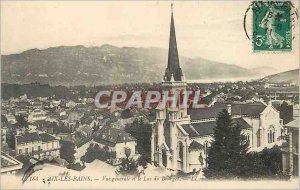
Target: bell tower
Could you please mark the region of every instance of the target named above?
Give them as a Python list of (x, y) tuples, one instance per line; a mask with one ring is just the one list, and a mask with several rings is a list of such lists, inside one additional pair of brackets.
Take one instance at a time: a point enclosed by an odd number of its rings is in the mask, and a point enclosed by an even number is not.
[[(178, 127), (182, 124), (186, 124), (190, 123), (190, 118), (187, 114), (187, 108), (181, 108), (179, 105), (181, 100), (179, 97), (176, 108), (167, 103), (166, 106), (156, 108), (156, 122), (152, 128), (151, 147), (151, 156), (152, 162), (156, 163), (159, 166), (165, 167), (170, 169), (177, 170), (178, 151), (178, 140), (179, 132)], [(176, 39), (174, 19), (173, 12), (173, 4), (171, 4), (171, 16), (170, 33), (169, 40), (168, 63), (161, 84), (162, 89), (169, 92), (169, 97), (176, 94), (176, 92), (181, 92), (186, 91), (187, 83), (179, 63), (179, 59)]]

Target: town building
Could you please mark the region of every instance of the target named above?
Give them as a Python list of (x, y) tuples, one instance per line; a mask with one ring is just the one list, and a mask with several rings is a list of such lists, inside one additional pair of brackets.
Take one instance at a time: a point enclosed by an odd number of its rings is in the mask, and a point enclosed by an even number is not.
[(93, 143), (98, 145), (102, 148), (106, 148), (111, 152), (115, 152), (116, 154), (116, 159), (125, 158), (126, 158), (126, 154), (125, 153), (126, 149), (130, 149), (130, 153), (129, 157), (133, 157), (136, 153), (135, 146), (136, 148), (136, 139), (133, 137), (128, 133), (123, 130), (118, 129), (116, 128), (104, 127), (94, 135), (93, 139)]
[(4, 174), (15, 174), (20, 170), (22, 169), (23, 164), (19, 161), (14, 158), (3, 152), (1, 152), (1, 175)]
[(33, 110), (29, 115), (28, 118), (28, 122), (33, 122), (43, 120), (47, 119), (46, 118), (46, 112), (42, 110), (38, 109)]
[(31, 133), (27, 133), (20, 135), (15, 136), (15, 141), (16, 139), (15, 146), (16, 154), (19, 155), (29, 155), (41, 160), (46, 159), (60, 158), (59, 157), (60, 153), (59, 150), (60, 148), (59, 139), (54, 136), (47, 133), (43, 133), (33, 132)]

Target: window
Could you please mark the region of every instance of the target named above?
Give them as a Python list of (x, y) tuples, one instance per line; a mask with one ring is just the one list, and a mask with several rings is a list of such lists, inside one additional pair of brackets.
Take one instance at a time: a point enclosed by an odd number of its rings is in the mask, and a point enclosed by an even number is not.
[(28, 148), (25, 148), (25, 154), (28, 154)]
[(249, 144), (250, 142), (250, 134), (246, 134), (246, 140)]
[(274, 143), (275, 141), (275, 131), (274, 127), (270, 127), (268, 131), (268, 143)]
[(183, 146), (182, 142), (179, 142), (178, 147), (178, 156), (179, 160), (183, 160)]
[(261, 129), (258, 129), (257, 134), (256, 132), (257, 138), (257, 147), (260, 147), (261, 143), (260, 133)]
[(204, 144), (204, 154), (206, 155), (208, 152), (208, 144), (207, 140)]
[(32, 147), (32, 154), (34, 151), (34, 147)]
[(22, 149), (19, 149), (19, 154), (22, 154)]

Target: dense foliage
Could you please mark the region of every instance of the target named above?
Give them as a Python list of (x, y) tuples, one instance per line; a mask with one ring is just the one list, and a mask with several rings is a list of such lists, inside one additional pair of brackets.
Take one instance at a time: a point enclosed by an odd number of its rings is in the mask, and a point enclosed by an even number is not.
[(108, 147), (101, 148), (98, 144), (91, 144), (87, 150), (86, 154), (81, 158), (81, 161), (89, 163), (93, 162), (96, 158), (97, 159), (104, 161), (108, 161), (106, 160), (114, 158), (116, 157), (116, 153), (108, 150)]
[(70, 164), (74, 162), (75, 158), (74, 154), (75, 154), (76, 150), (75, 152), (75, 144), (73, 142), (67, 141), (60, 141), (61, 148), (60, 149), (60, 158), (65, 159), (69, 164), (70, 162)]
[(242, 166), (244, 165), (246, 152), (247, 152), (247, 147), (248, 145), (243, 135), (241, 135), (241, 127), (237, 125), (232, 124), (231, 117), (225, 108), (223, 111), (219, 113), (217, 120), (217, 125), (214, 129), (214, 140), (209, 150), (207, 161), (208, 166), (204, 173), (206, 177), (211, 178), (232, 178), (237, 177), (242, 175), (245, 171)]
[(145, 123), (143, 119), (138, 119), (140, 120), (135, 120), (132, 124), (128, 125), (125, 127), (125, 131), (129, 133), (134, 137), (137, 139), (137, 146), (136, 148), (139, 153), (147, 160), (150, 161), (151, 145), (151, 141), (152, 129), (150, 124), (146, 123)]
[(276, 146), (270, 149), (265, 148), (265, 149), (259, 152), (247, 152), (247, 148), (248, 144), (241, 132), (241, 128), (237, 125), (232, 124), (232, 121), (230, 116), (226, 110), (223, 110), (219, 115), (217, 119), (217, 125), (214, 129), (214, 140), (209, 150), (207, 161), (208, 165), (206, 169), (204, 169), (204, 174), (207, 178), (214, 179), (228, 179), (237, 178), (241, 179), (272, 178), (285, 178), (288, 177), (281, 172), (282, 162), (282, 153), (279, 147)]

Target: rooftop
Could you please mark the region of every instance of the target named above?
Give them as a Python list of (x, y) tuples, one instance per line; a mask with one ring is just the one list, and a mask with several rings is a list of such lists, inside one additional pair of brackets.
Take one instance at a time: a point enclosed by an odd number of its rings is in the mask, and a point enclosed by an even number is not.
[[(205, 122), (201, 122), (199, 123), (187, 124), (181, 125), (185, 131), (189, 134), (190, 137), (196, 137), (200, 136), (213, 135), (214, 133), (214, 128), (217, 124), (216, 125), (216, 121), (209, 121)], [(236, 124), (240, 125), (242, 129), (247, 129), (252, 127), (242, 118), (235, 118), (231, 121), (235, 124)]]
[[(1, 172), (5, 172), (9, 170), (21, 169), (21, 168), (23, 164), (14, 158), (3, 152), (1, 152)], [(12, 169), (7, 169), (10, 168)]]
[(40, 134), (36, 132), (32, 132), (34, 133), (25, 133), (24, 135), (20, 136), (16, 136), (17, 142), (18, 144), (22, 144), (26, 143), (35, 142), (41, 141), (42, 142), (48, 142), (52, 141), (57, 140), (56, 137), (47, 133), (40, 133)]
[(127, 142), (135, 141), (137, 140), (128, 133), (123, 130), (117, 129), (115, 128), (105, 127), (95, 134), (94, 139), (95, 141), (108, 146), (115, 146), (115, 144)]
[(241, 104), (235, 103), (231, 104), (225, 103), (216, 103), (215, 106), (196, 109), (189, 109), (188, 112), (192, 120), (197, 120), (213, 118), (217, 118), (218, 114), (224, 109), (228, 110), (229, 105), (231, 105), (231, 115), (239, 115), (255, 117), (261, 116), (260, 115), (266, 107), (267, 106), (262, 103), (258, 102), (257, 103), (253, 103)]
[(286, 124), (285, 127), (293, 128), (298, 129), (299, 129), (299, 118), (296, 118), (296, 119)]

